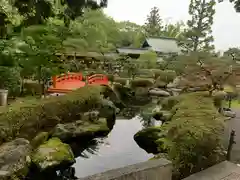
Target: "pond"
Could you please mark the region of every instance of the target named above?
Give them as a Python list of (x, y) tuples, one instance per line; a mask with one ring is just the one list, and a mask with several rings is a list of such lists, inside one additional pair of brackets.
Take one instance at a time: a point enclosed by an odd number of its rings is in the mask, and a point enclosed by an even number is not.
[(97, 145), (94, 143), (92, 149), (91, 146), (82, 152), (80, 157), (76, 158), (76, 162), (73, 166), (76, 172), (75, 176), (79, 177), (78, 178), (87, 176), (113, 169), (126, 166), (127, 165), (135, 164), (140, 162), (144, 162), (154, 156), (147, 153), (137, 145), (133, 138), (134, 134), (141, 130), (143, 126), (140, 117), (137, 116), (130, 120), (122, 119), (117, 119), (115, 125), (113, 129), (106, 138), (98, 139), (95, 142), (97, 141)]
[(137, 132), (143, 128), (144, 124), (141, 120), (143, 119), (135, 115), (135, 117), (131, 119), (127, 119), (119, 118), (117, 119), (113, 129), (108, 135), (107, 137), (101, 138), (97, 138), (91, 141), (87, 145), (83, 142), (75, 142), (71, 143), (74, 153), (76, 157), (76, 162), (73, 166), (59, 172), (54, 171), (44, 172), (37, 172), (33, 169), (25, 180), (41, 180), (45, 177), (49, 177), (49, 179), (56, 180), (71, 180), (84, 177), (98, 173), (104, 172), (109, 170), (126, 166), (146, 161), (153, 157), (153, 155), (149, 154), (138, 146), (134, 140), (134, 136)]

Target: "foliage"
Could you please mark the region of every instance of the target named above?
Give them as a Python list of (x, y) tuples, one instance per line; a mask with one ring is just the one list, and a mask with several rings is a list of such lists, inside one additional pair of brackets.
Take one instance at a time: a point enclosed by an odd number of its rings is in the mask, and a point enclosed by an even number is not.
[(138, 48), (141, 47), (141, 43), (143, 42), (145, 37), (144, 36), (144, 28), (141, 26), (135, 23), (128, 21), (118, 22), (118, 26), (120, 33), (120, 42), (119, 46), (126, 47), (134, 47)]
[(177, 96), (179, 97), (172, 96), (172, 97), (165, 98), (161, 103), (162, 109), (165, 110), (172, 110), (175, 105), (176, 105), (181, 101), (181, 97)]
[(202, 86), (208, 87), (210, 93), (215, 90), (220, 90), (224, 84), (228, 84), (228, 83), (232, 84), (236, 83), (238, 67), (235, 61), (223, 58), (218, 58), (206, 53), (190, 53), (192, 54), (179, 56), (167, 67), (170, 69), (176, 71), (177, 74), (182, 76), (180, 86), (185, 87), (204, 87)]
[(162, 21), (159, 14), (159, 9), (157, 7), (153, 7), (150, 12), (150, 13), (147, 18), (147, 20), (145, 24), (145, 31), (147, 36), (160, 36), (162, 28)]
[(139, 78), (131, 81), (131, 86), (132, 88), (139, 87), (149, 87), (153, 86), (153, 79), (149, 79), (145, 78), (146, 79), (142, 78), (141, 79)]
[(152, 73), (153, 71), (153, 76), (155, 80), (159, 80), (168, 84), (169, 83), (173, 81), (176, 77), (176, 72), (173, 70), (163, 70), (155, 69), (151, 69)]
[(150, 51), (146, 53), (140, 55), (139, 59), (140, 63), (139, 61), (140, 66), (142, 66), (142, 68), (150, 69), (155, 68), (156, 68), (157, 62), (157, 54), (154, 52)]
[(115, 77), (114, 80), (114, 82), (121, 83), (119, 84), (126, 85), (127, 80), (131, 80), (129, 78), (125, 78)]
[(124, 67), (123, 65), (124, 69), (126, 69), (128, 72), (128, 76), (132, 78), (133, 80), (138, 73), (139, 69), (139, 63), (135, 61), (137, 61), (137, 60), (130, 58), (128, 58), (124, 63)]
[(168, 37), (172, 38), (181, 39), (181, 40), (185, 38), (184, 35), (184, 30), (183, 32), (185, 25), (183, 22), (178, 22), (175, 24), (166, 24), (163, 28), (161, 34), (161, 36)]
[(21, 94), (26, 96), (30, 95), (34, 96), (37, 95), (41, 95), (42, 93), (42, 89), (41, 84), (38, 83), (33, 81), (34, 82), (23, 82), (23, 89), (21, 93), (23, 93)]
[(1, 112), (0, 119), (1, 123), (0, 128), (1, 135), (0, 144), (4, 142), (20, 136), (28, 139), (32, 139), (38, 133), (44, 130), (51, 130), (56, 124), (61, 123), (77, 120), (80, 118), (80, 113), (88, 111), (90, 109), (99, 107), (100, 103), (100, 94), (105, 91), (105, 88), (98, 86), (87, 86), (68, 94), (64, 96), (47, 98), (48, 99), (32, 99), (21, 102), (18, 101), (12, 104), (8, 107), (2, 107)]
[(240, 61), (240, 49), (238, 48), (229, 48), (228, 50), (224, 52), (224, 56), (228, 56), (235, 61)]
[(213, 17), (215, 13), (215, 0), (191, 0), (190, 2), (189, 9), (189, 13), (192, 17), (192, 19), (187, 22), (188, 28), (186, 31), (186, 35), (185, 33), (186, 38), (190, 40), (189, 43), (186, 44), (188, 52), (189, 51), (210, 51), (214, 49), (214, 46), (210, 44), (214, 40), (212, 34), (211, 36), (212, 29), (211, 31), (211, 27), (213, 23)]
[(167, 70), (163, 71), (162, 72), (160, 75), (160, 80), (168, 84), (169, 83), (173, 81), (176, 77), (176, 75), (175, 71)]
[(58, 26), (52, 25), (47, 26), (43, 25), (38, 25), (34, 26), (31, 26), (22, 30), (21, 37), (24, 43), (20, 47), (20, 49), (25, 56), (20, 62), (23, 68), (23, 71), (29, 72), (29, 69), (33, 70), (32, 72), (39, 83), (43, 85), (42, 93), (44, 91), (45, 85), (51, 76), (58, 73), (58, 67), (61, 62), (56, 55), (57, 50), (61, 49), (64, 38), (64, 29), (59, 28)]
[(0, 88), (8, 90), (9, 97), (10, 96), (18, 96), (20, 93), (20, 72), (19, 68), (15, 67), (10, 67), (12, 68), (1, 66), (0, 67)]
[(16, 0), (12, 6), (17, 8), (19, 14), (25, 17), (23, 21), (22, 22), (21, 26), (26, 26), (39, 24), (43, 24), (50, 17), (57, 16), (64, 19), (66, 25), (69, 25), (70, 21), (74, 19), (79, 16), (83, 16), (83, 9), (86, 8), (96, 9), (104, 7), (108, 4), (106, 0), (101, 0), (99, 4), (98, 1), (90, 0), (92, 1), (75, 1), (65, 0), (60, 2), (41, 0), (42, 1), (30, 0), (26, 1), (20, 0)]
[(220, 158), (222, 154), (221, 147), (221, 139), (224, 129), (224, 123), (223, 119), (217, 111), (213, 104), (213, 100), (205, 93), (193, 93), (184, 95), (179, 103), (175, 105), (174, 109), (177, 109), (171, 121), (167, 123), (162, 126), (162, 133), (165, 134), (165, 138), (163, 140), (162, 138), (158, 140), (162, 148), (162, 143), (164, 143), (164, 146), (167, 151), (169, 156), (178, 172), (181, 179), (187, 176), (192, 173), (197, 172), (214, 164), (221, 160)]
[(120, 31), (119, 31), (117, 23), (111, 18), (107, 16), (100, 10), (94, 11), (86, 10), (84, 15), (81, 17), (77, 19), (71, 24), (71, 28), (73, 32), (73, 36), (68, 39), (64, 42), (66, 43), (73, 47), (73, 51), (93, 51), (97, 52), (104, 53), (109, 50), (115, 46), (118, 46), (118, 44), (120, 40)]

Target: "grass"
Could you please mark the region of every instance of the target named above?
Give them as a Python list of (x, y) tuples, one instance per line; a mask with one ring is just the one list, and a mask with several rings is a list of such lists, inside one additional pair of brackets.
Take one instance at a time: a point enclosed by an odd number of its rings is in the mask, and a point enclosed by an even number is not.
[[(231, 104), (231, 108), (240, 108), (240, 100), (233, 100)], [(229, 104), (227, 100), (225, 103), (225, 104), (228, 108), (228, 104)]]

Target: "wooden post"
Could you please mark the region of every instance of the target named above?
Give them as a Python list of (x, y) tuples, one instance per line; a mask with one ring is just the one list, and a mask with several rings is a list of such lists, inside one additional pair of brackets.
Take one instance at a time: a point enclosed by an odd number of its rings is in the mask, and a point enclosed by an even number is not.
[(236, 143), (234, 139), (236, 135), (234, 130), (232, 130), (230, 136), (228, 148), (227, 153), (227, 157), (226, 158), (229, 162), (231, 158), (231, 153), (233, 146), (233, 144), (237, 144)]
[(56, 81), (57, 77), (55, 76), (52, 77), (53, 84), (53, 88), (56, 88)]

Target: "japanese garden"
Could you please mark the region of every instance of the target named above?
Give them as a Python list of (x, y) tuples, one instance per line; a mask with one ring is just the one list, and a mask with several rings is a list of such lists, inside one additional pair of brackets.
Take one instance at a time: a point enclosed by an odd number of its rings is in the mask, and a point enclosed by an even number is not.
[[(180, 180), (229, 159), (240, 164), (240, 151), (233, 152), (230, 159), (233, 141), (229, 141), (230, 132), (226, 132), (229, 124), (240, 117), (240, 48), (231, 47), (223, 53), (215, 51), (212, 27), (217, 3), (225, 3), (212, 0), (189, 0), (189, 14), (191, 18), (187, 22), (169, 23), (164, 21), (161, 16), (161, 8), (153, 7), (146, 18), (145, 24), (141, 25), (128, 21), (117, 21), (105, 14), (103, 10), (108, 4), (107, 0), (96, 1), (68, 0), (64, 1), (42, 0), (17, 0), (13, 1), (3, 0), (0, 7), (0, 180), (42, 180), (48, 178), (52, 180), (72, 180), (103, 172), (108, 170), (146, 161), (151, 161), (163, 158), (172, 162), (172, 180)], [(240, 6), (239, 0), (230, 1), (238, 14)]]

